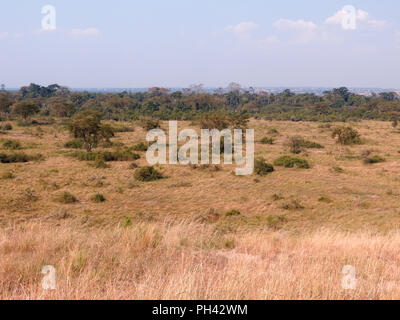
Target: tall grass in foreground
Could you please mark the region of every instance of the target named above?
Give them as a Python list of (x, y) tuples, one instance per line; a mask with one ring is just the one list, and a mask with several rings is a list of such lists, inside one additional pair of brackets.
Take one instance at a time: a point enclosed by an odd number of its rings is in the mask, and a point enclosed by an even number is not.
[[(0, 233), (0, 299), (7, 299), (400, 299), (400, 262), (398, 252), (400, 244), (400, 232), (384, 235), (374, 235), (366, 233), (346, 234), (324, 231), (299, 237), (289, 236), (282, 233), (250, 233), (223, 235), (214, 232), (211, 226), (192, 223), (183, 223), (170, 226), (148, 223), (133, 224), (132, 226), (82, 231), (64, 223), (57, 227), (38, 224), (27, 224), (22, 227), (2, 229)], [(57, 290), (46, 291), (41, 288), (41, 270), (44, 265), (53, 265), (56, 269)], [(356, 291), (343, 290), (341, 286), (343, 265), (353, 265), (356, 269), (358, 282)], [(226, 246), (228, 240), (232, 245)]]

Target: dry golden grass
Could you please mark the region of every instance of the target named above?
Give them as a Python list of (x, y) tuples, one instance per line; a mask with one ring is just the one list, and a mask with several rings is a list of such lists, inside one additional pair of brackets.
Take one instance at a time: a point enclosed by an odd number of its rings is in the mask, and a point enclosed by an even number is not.
[[(0, 180), (0, 221), (1, 229), (0, 252), (0, 298), (7, 299), (76, 299), (80, 298), (133, 299), (365, 299), (400, 298), (398, 257), (400, 214), (399, 159), (400, 132), (388, 122), (367, 121), (351, 124), (360, 132), (365, 144), (346, 147), (342, 157), (338, 159), (339, 149), (330, 136), (330, 130), (319, 123), (300, 123), (252, 120), (250, 127), (255, 128), (257, 142), (273, 128), (278, 130), (274, 145), (256, 144), (256, 155), (264, 157), (270, 162), (282, 155), (288, 154), (284, 147), (285, 137), (298, 134), (324, 145), (325, 149), (310, 149), (299, 156), (307, 159), (313, 167), (308, 170), (276, 167), (273, 173), (265, 177), (251, 176), (239, 177), (232, 174), (235, 167), (222, 165), (222, 171), (192, 169), (188, 166), (165, 165), (160, 168), (168, 178), (150, 183), (139, 183), (134, 180), (130, 162), (112, 162), (109, 169), (99, 169), (67, 156), (63, 144), (70, 138), (60, 125), (22, 128), (17, 127), (0, 138), (21, 140), (25, 153), (43, 153), (45, 161), (14, 164), (0, 164), (0, 177), (11, 170), (15, 178)], [(57, 271), (57, 289), (54, 293), (41, 288), (41, 270), (44, 265), (54, 265)], [(358, 285), (355, 291), (341, 289), (341, 271), (344, 264), (356, 267)], [(145, 132), (136, 126), (135, 132), (118, 133), (114, 140), (129, 146), (144, 140)], [(386, 162), (366, 166), (359, 156), (366, 148), (386, 158)], [(66, 190), (77, 197), (79, 203), (63, 204), (55, 200)], [(98, 204), (89, 199), (96, 193), (104, 194), (106, 201)], [(284, 209), (293, 201), (300, 203), (304, 209)], [(241, 211), (239, 216), (225, 216), (225, 212), (234, 209)], [(142, 152), (138, 165), (147, 165)], [(333, 167), (343, 168), (343, 173), (336, 172)], [(181, 122), (180, 127), (187, 127), (189, 123)]]
[[(38, 224), (31, 224), (25, 228), (16, 227), (2, 230), (0, 238), (0, 252), (2, 256), (0, 267), (0, 298), (6, 299), (218, 299), (398, 299), (400, 295), (400, 274), (398, 256), (398, 248), (400, 244), (400, 234), (374, 235), (365, 233), (345, 234), (326, 231), (297, 237), (278, 232), (267, 233), (253, 232), (241, 233), (234, 236), (215, 233), (212, 228), (190, 223), (167, 225), (141, 223), (128, 228), (113, 227), (86, 231), (73, 228), (65, 223), (53, 228)], [(51, 263), (56, 269), (57, 288), (53, 291), (46, 291), (41, 288), (41, 267)], [(358, 281), (356, 290), (345, 290), (341, 288), (342, 266), (351, 264), (356, 268)]]

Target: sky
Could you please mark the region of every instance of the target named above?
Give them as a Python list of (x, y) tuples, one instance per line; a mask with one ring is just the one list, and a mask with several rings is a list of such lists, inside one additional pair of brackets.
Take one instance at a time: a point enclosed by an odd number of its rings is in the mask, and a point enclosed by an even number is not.
[[(0, 82), (13, 89), (33, 82), (43, 85), (56, 83), (74, 88), (140, 88), (156, 86), (169, 87), (187, 87), (192, 84), (203, 84), (208, 87), (225, 87), (231, 82), (236, 82), (245, 87), (295, 87), (299, 86), (334, 87), (342, 86), (357, 87), (400, 88), (400, 0), (344, 0), (300, 0), (149, 0), (143, 1), (129, 0), (67, 0), (0, 0)], [(345, 5), (352, 5), (355, 9), (356, 22), (355, 29), (344, 28), (342, 24), (344, 14), (342, 10)], [(48, 12), (42, 13), (42, 6), (51, 5), (55, 10), (55, 29), (43, 29), (42, 21), (49, 23)]]

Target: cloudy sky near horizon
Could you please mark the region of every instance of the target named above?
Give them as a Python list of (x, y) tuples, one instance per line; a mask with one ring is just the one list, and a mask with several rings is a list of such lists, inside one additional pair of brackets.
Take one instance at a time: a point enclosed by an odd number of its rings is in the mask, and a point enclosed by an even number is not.
[[(148, 87), (152, 86), (185, 87), (197, 82), (213, 87), (224, 87), (233, 80), (245, 86), (335, 86), (400, 88), (400, 2), (396, 0), (355, 0), (351, 1), (289, 0), (272, 1), (262, 0), (157, 0), (139, 1), (117, 0), (112, 1), (98, 0), (77, 1), (47, 0), (2, 0), (0, 4), (0, 83), (5, 83), (7, 87), (19, 87), (33, 82), (45, 85), (56, 83), (73, 87)], [(41, 10), (43, 5), (53, 5), (56, 10), (56, 30), (50, 31), (41, 30), (42, 15)], [(357, 26), (355, 30), (344, 30), (341, 24), (342, 16), (341, 9), (346, 5), (353, 5), (357, 11)]]

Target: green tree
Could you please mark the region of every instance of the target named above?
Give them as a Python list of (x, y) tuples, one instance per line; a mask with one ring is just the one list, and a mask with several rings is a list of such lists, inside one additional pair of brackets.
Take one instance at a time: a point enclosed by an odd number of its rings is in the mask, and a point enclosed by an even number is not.
[(83, 141), (86, 148), (87, 152), (90, 152), (93, 148), (97, 146), (100, 141), (110, 139), (114, 134), (112, 127), (110, 125), (101, 123), (101, 118), (99, 113), (91, 110), (87, 110), (79, 113), (66, 125), (68, 129), (75, 138), (79, 138)]
[(28, 117), (32, 116), (40, 111), (40, 109), (39, 105), (32, 101), (27, 100), (29, 101), (22, 101), (15, 104), (12, 108), (14, 113), (20, 116), (26, 121)]
[(342, 151), (342, 145), (360, 144), (361, 142), (360, 136), (358, 132), (354, 129), (350, 127), (346, 127), (342, 126), (344, 127), (337, 127), (333, 130), (332, 134), (332, 138), (336, 138), (336, 142), (341, 145), (340, 146), (340, 151), (339, 156), (341, 155)]

